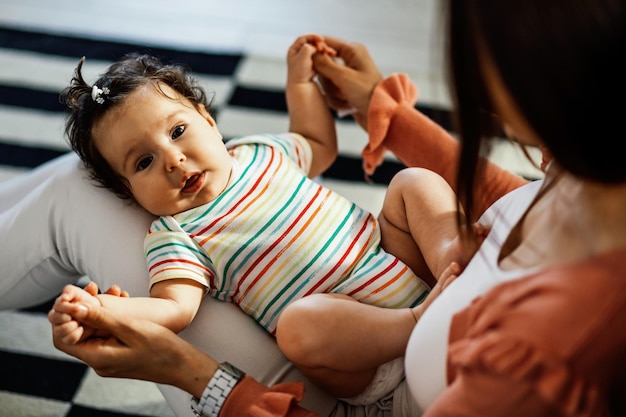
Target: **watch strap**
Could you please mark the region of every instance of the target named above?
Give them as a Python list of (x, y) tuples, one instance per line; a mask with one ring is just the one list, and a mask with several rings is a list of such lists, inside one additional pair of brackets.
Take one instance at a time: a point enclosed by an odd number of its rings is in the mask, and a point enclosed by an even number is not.
[(211, 379), (208, 383), (200, 399), (192, 398), (191, 408), (195, 415), (199, 417), (217, 417), (225, 401), (236, 384), (245, 377), (245, 373), (237, 368), (233, 365), (227, 362), (219, 363), (218, 368)]

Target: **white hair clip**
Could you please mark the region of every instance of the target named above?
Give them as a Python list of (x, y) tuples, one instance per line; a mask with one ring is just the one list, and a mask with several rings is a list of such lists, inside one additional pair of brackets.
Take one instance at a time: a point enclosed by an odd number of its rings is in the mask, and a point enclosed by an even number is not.
[(101, 89), (96, 86), (98, 85), (93, 85), (91, 96), (93, 100), (94, 101), (99, 104), (103, 104), (105, 99), (104, 99), (103, 95), (108, 95), (110, 91), (108, 87), (104, 87)]

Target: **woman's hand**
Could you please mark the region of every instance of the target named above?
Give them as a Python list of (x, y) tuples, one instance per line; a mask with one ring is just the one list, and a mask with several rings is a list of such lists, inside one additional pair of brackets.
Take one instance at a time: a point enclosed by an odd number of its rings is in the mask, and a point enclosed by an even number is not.
[(94, 369), (100, 376), (138, 379), (173, 385), (199, 397), (218, 366), (217, 362), (166, 328), (152, 322), (120, 315), (114, 311), (87, 307), (77, 312), (75, 319), (86, 325), (98, 330), (97, 334), (76, 343), (65, 343), (59, 324), (64, 322), (64, 315), (51, 310), (48, 317), (52, 324), (53, 342), (56, 348), (81, 360)]
[(363, 129), (367, 130), (367, 117), (371, 96), (376, 86), (383, 78), (366, 47), (362, 44), (346, 42), (332, 37), (324, 37), (325, 43), (336, 52), (336, 56), (341, 58), (342, 63), (328, 54), (316, 54), (313, 58), (315, 68), (325, 92), (328, 105), (335, 110), (348, 110), (352, 112), (355, 119)]

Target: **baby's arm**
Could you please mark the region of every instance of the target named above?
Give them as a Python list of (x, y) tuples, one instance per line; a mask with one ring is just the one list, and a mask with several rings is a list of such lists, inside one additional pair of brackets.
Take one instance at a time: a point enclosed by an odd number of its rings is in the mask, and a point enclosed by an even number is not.
[(314, 177), (324, 172), (335, 160), (338, 152), (337, 141), (334, 119), (317, 85), (313, 80), (315, 75), (312, 58), (314, 54), (319, 53), (334, 55), (334, 50), (325, 44), (322, 37), (318, 35), (305, 35), (297, 38), (288, 51), (287, 58), (288, 71), (286, 89), (286, 98), (290, 121), (289, 130), (305, 137), (311, 145), (313, 154), (312, 163), (309, 176)]
[(204, 293), (204, 289), (200, 284), (190, 280), (182, 279), (173, 279), (155, 284), (151, 290), (151, 297), (129, 297), (118, 288), (113, 288), (103, 294), (97, 294), (98, 289), (94, 283), (90, 283), (84, 290), (76, 286), (70, 285), (66, 286), (61, 294), (55, 301), (53, 308), (55, 312), (67, 315), (62, 323), (54, 326), (62, 326), (62, 330), (56, 332), (63, 335), (63, 343), (77, 343), (93, 335), (95, 330), (75, 320), (75, 316), (78, 311), (88, 306), (91, 311), (96, 311), (100, 314), (106, 314), (106, 309), (114, 309), (122, 314), (152, 321), (166, 327), (175, 332), (179, 332), (188, 326), (197, 311)]
[(146, 318), (164, 326), (177, 333), (183, 330), (191, 323), (197, 312), (203, 297), (204, 297), (206, 288), (194, 280), (193, 279), (170, 279), (156, 283), (151, 287), (150, 294), (150, 298), (136, 298), (147, 314)]

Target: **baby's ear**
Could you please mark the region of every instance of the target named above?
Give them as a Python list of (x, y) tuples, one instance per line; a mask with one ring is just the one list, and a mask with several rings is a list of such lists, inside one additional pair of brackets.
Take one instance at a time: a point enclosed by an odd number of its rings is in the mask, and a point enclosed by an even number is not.
[(198, 110), (199, 113), (208, 121), (210, 125), (214, 127), (216, 126), (216, 122), (215, 121), (206, 108), (204, 104), (200, 103), (201, 104), (197, 104)]

